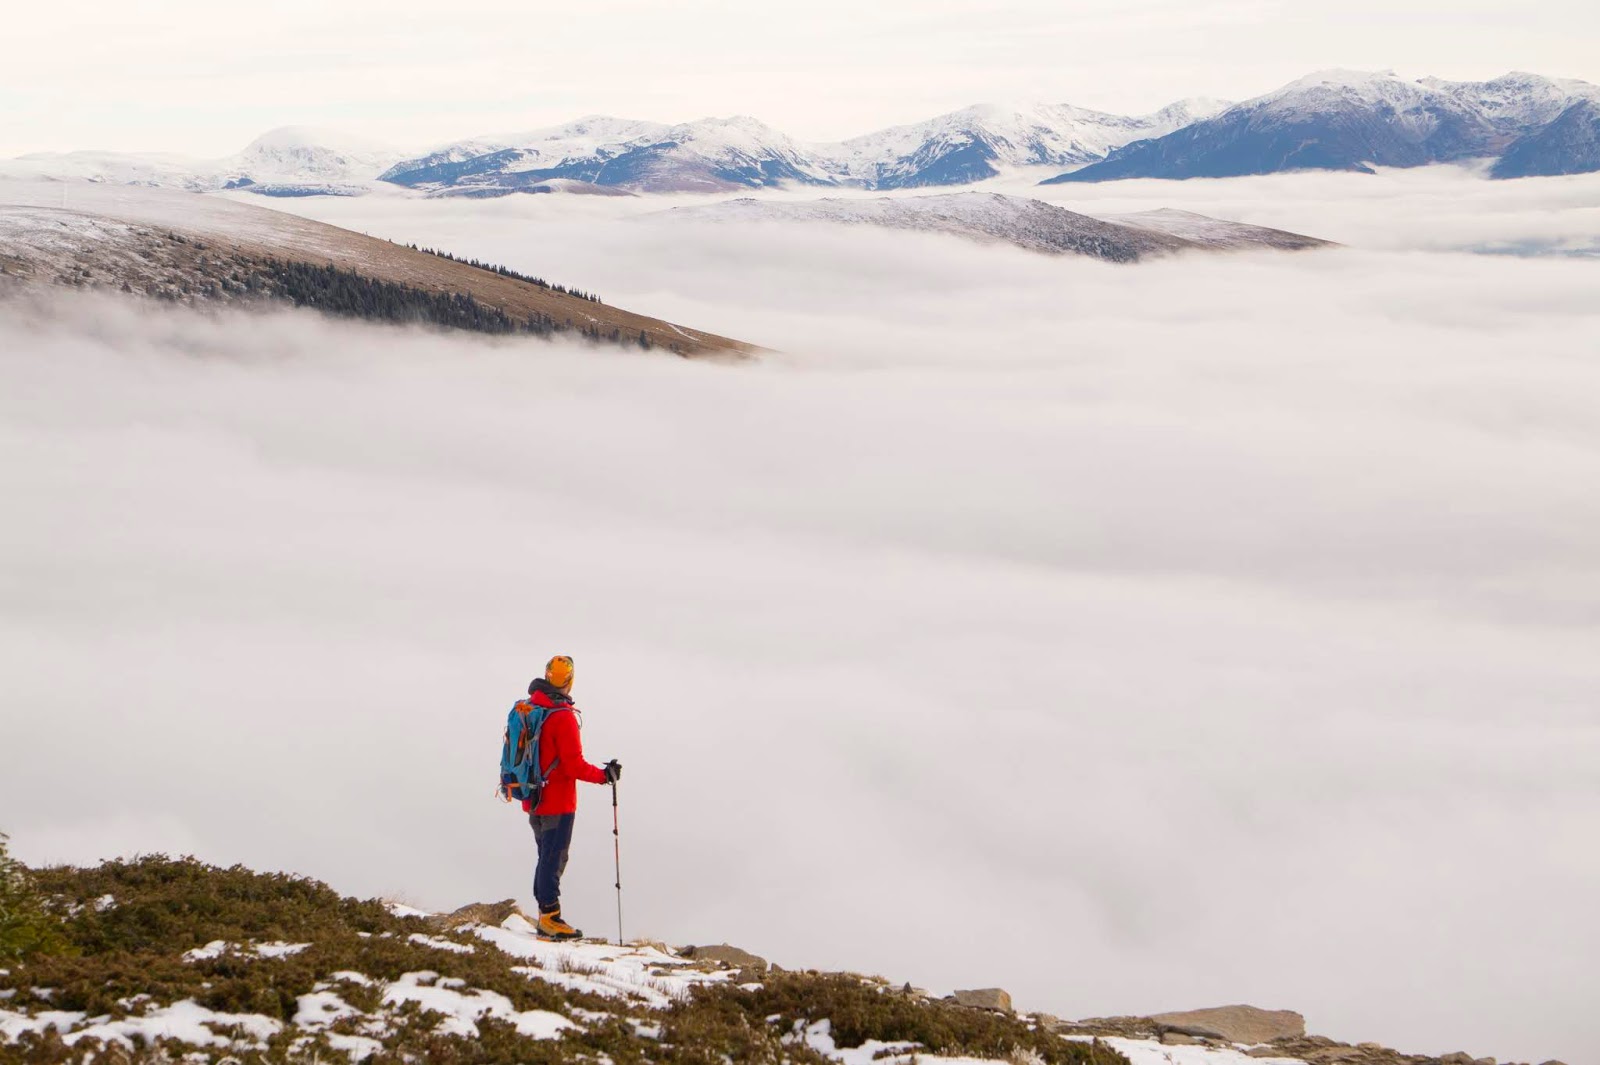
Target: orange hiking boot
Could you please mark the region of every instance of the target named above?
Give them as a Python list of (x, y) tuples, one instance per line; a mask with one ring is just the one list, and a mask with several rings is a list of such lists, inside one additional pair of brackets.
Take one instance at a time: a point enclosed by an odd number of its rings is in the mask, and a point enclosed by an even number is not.
[(547, 913), (541, 913), (536, 926), (538, 937), (545, 940), (568, 940), (580, 938), (582, 934), (580, 930), (574, 928), (563, 920), (559, 910)]

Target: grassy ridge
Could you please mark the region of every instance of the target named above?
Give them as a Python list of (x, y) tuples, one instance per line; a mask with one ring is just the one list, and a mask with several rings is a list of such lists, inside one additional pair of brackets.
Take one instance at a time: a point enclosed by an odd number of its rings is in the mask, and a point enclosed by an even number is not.
[[(118, 1020), (187, 999), (224, 1014), (258, 1014), (282, 1023), (285, 1029), (255, 1050), (170, 1044), (101, 1047), (87, 1040), (68, 1047), (57, 1033), (25, 1033), (15, 1045), (0, 1044), (0, 1058), (44, 1065), (84, 1060), (85, 1049), (103, 1051), (98, 1061), (155, 1062), (198, 1053), (196, 1060), (258, 1062), (348, 1061), (327, 1035), (375, 1035), (383, 1046), (366, 1060), (374, 1065), (403, 1062), (486, 1063), (598, 1061), (721, 1065), (725, 1061), (820, 1063), (829, 1060), (793, 1037), (796, 1029), (827, 1018), (838, 1046), (851, 1048), (869, 1040), (918, 1044), (928, 1052), (1028, 1061), (1126, 1065), (1125, 1059), (1106, 1048), (1068, 1042), (1018, 1019), (930, 1001), (849, 974), (771, 973), (759, 987), (699, 986), (663, 1010), (578, 991), (513, 970), (530, 964), (462, 931), (454, 937), (475, 949), (467, 954), (408, 938), (415, 933), (438, 934), (421, 918), (395, 916), (381, 902), (342, 897), (322, 883), (298, 877), (208, 866), (194, 860), (153, 857), (86, 868), (15, 869), (13, 885), (54, 937), (48, 950), (32, 950), (0, 977), (0, 1008), (30, 1014), (59, 1009)], [(481, 1017), (476, 1040), (442, 1032), (443, 1016), (410, 1004), (384, 1006), (383, 984), (420, 971), (505, 996), (517, 1011), (548, 1010), (569, 1017), (579, 1026), (550, 1041), (524, 1037), (506, 1020)], [(330, 986), (364, 1017), (344, 1018), (318, 1033), (293, 1026), (300, 996)], [(184, 953), (217, 940), (240, 944), (279, 942), (312, 944), (299, 953), (267, 959), (234, 953), (185, 962)], [(369, 986), (334, 978), (340, 972), (360, 973), (376, 982)], [(375, 1017), (383, 1021), (381, 1034), (368, 1027)]]

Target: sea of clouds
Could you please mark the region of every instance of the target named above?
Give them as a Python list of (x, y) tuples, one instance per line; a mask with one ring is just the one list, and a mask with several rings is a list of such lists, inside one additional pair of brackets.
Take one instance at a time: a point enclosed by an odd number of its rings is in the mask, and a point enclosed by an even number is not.
[[(502, 261), (634, 307), (775, 349), (754, 365), (707, 365), (603, 348), (476, 339), (324, 321), (308, 315), (156, 311), (89, 297), (0, 304), (0, 728), (0, 825), (30, 862), (163, 850), (286, 869), (436, 909), (527, 892), (533, 841), (522, 816), (491, 798), (502, 713), (552, 653), (573, 654), (590, 757), (622, 759), (621, 836), (628, 934), (741, 944), (788, 966), (871, 970), (934, 988), (1005, 985), (1023, 1007), (1077, 1017), (1243, 1002), (1305, 1011), (1314, 1031), (1424, 1051), (1583, 1061), (1600, 1051), (1593, 959), (1600, 955), (1600, 419), (1600, 264), (1580, 258), (1470, 255), (1438, 249), (1548, 237), (1522, 186), (1461, 185), (1447, 173), (1433, 189), (1343, 176), (1257, 184), (1252, 217), (1352, 243), (1336, 252), (1182, 258), (1127, 268), (896, 232), (663, 222), (659, 204), (542, 196), (490, 203), (304, 200), (295, 209), (379, 234)], [(591, 933), (614, 932), (608, 794), (586, 790), (566, 890), (567, 915)], [(1600, 185), (1544, 184), (1564, 232), (1593, 233)], [(1113, 207), (1188, 206), (1234, 195), (1226, 183), (1184, 183)], [(1361, 180), (1377, 192), (1339, 202), (1337, 182)]]

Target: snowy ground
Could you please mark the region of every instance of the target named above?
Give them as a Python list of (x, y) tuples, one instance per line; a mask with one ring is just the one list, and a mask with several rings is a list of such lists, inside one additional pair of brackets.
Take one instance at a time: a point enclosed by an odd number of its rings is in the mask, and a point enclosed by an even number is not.
[[(492, 1017), (510, 1024), (522, 1035), (537, 1039), (559, 1038), (561, 1032), (605, 1015), (575, 1008), (573, 1018), (547, 1010), (517, 1010), (505, 996), (427, 971), (411, 972), (384, 983), (359, 972), (342, 971), (301, 996), (290, 1026), (308, 1035), (324, 1035), (332, 1047), (358, 1063), (379, 1050), (398, 1022), (396, 1012), (412, 1005), (441, 1015), (435, 1031), (467, 1039), (478, 1037), (480, 1020)], [(734, 972), (699, 968), (676, 954), (648, 944), (615, 945), (590, 941), (555, 943), (538, 940), (529, 921), (514, 914), (499, 927), (468, 926), (464, 932), (526, 962), (513, 970), (529, 978), (616, 1001), (618, 1015), (666, 1008), (696, 985), (730, 980)], [(217, 1012), (187, 1000), (166, 1004), (128, 1000), (129, 1016), (116, 1020), (60, 1010), (19, 1011), (0, 1007), (0, 1045), (16, 1042), (23, 1033), (55, 1031), (69, 1047), (89, 1038), (134, 1048), (164, 1039), (236, 1053), (257, 1049), (284, 1029), (283, 1022), (257, 1014)], [(869, 1041), (858, 1047), (837, 1046), (829, 1019), (795, 1027), (786, 1039), (812, 1047), (844, 1065), (911, 1065), (918, 1061), (963, 1065), (985, 1065), (990, 1059), (932, 1056), (915, 1044)], [(1297, 1059), (1251, 1057), (1230, 1048), (1198, 1046), (1169, 1047), (1150, 1040), (1107, 1038), (1135, 1065), (1298, 1065)], [(228, 944), (217, 942), (184, 955), (189, 962), (214, 958), (226, 952), (264, 966), (295, 951), (289, 944)], [(347, 1003), (342, 993), (354, 986), (381, 989), (381, 1008), (368, 1014)], [(414, 936), (443, 949), (469, 952), (477, 948), (459, 938)], [(646, 1015), (632, 1020), (635, 1031), (645, 1038), (660, 1038), (660, 1027)], [(324, 1031), (337, 1021), (354, 1022), (340, 1032)]]
[[(394, 1033), (398, 1012), (410, 1004), (440, 1015), (435, 1032), (477, 1039), (479, 1021), (492, 1016), (533, 1039), (550, 1039), (603, 1015), (574, 1008), (573, 1017), (539, 1009), (518, 1012), (506, 996), (420, 970), (388, 982), (377, 982), (361, 972), (339, 972), (299, 999), (291, 1026), (309, 1035), (325, 1035), (331, 1045), (357, 1063), (382, 1049), (381, 1039)], [(697, 984), (731, 979), (731, 971), (705, 971), (658, 947), (589, 942), (541, 943), (526, 919), (511, 915), (500, 927), (472, 926), (466, 932), (528, 962), (514, 971), (568, 990), (587, 991), (615, 1001), (622, 1016), (639, 1007), (662, 1010)], [(213, 1011), (186, 999), (170, 1004), (125, 1002), (131, 1014), (118, 1020), (66, 1011), (16, 1011), (0, 1006), (0, 1044), (13, 1043), (26, 1031), (56, 1031), (69, 1047), (91, 1038), (128, 1047), (149, 1046), (161, 1038), (232, 1053), (260, 1049), (286, 1025), (263, 1015)], [(867, 1042), (858, 1047), (838, 1047), (828, 1019), (796, 1026), (787, 1039), (810, 1046), (844, 1065), (911, 1065), (915, 1062), (943, 1062), (947, 1065), (981, 1065), (991, 1060), (931, 1055), (913, 1043)], [(1260, 1059), (1225, 1047), (1165, 1046), (1150, 1039), (1105, 1039), (1135, 1065), (1298, 1065), (1295, 1059)], [(380, 987), (382, 1007), (364, 1013), (341, 997), (351, 987)], [(286, 954), (280, 944), (233, 945), (238, 955), (266, 965)], [(638, 1035), (659, 1039), (659, 1024), (642, 1018), (633, 1022)], [(213, 958), (229, 945), (213, 943), (203, 950), (190, 951), (190, 959)], [(435, 936), (447, 950), (475, 950), (470, 943)], [(324, 1031), (335, 1022), (354, 1022), (342, 1031)]]
[[(560, 1014), (543, 1010), (517, 1011), (506, 997), (420, 970), (381, 985), (382, 1011), (364, 1015), (341, 998), (340, 985), (375, 986), (371, 976), (343, 971), (300, 998), (293, 1026), (315, 1034), (338, 1019), (357, 1018), (361, 1035), (331, 1033), (336, 1046), (358, 1061), (376, 1051), (396, 1022), (391, 1012), (411, 1003), (444, 1016), (439, 1032), (471, 1038), (478, 1034), (477, 1021), (487, 1016), (510, 1022), (524, 1036), (553, 1039), (576, 1022)], [(475, 927), (472, 934), (527, 962), (514, 970), (530, 978), (616, 1000), (621, 1008), (663, 1009), (695, 984), (727, 980), (729, 972), (704, 972), (683, 959), (649, 946), (619, 947), (596, 943), (555, 944), (538, 941), (528, 921), (514, 915), (499, 928)], [(13, 1042), (24, 1032), (57, 1031), (69, 1046), (90, 1038), (133, 1046), (165, 1036), (202, 1047), (253, 1048), (282, 1030), (283, 1023), (260, 1015), (215, 1012), (188, 1000), (162, 1005), (129, 1001), (132, 1016), (118, 1020), (64, 1011), (22, 1011), (0, 1008), (0, 1043)], [(190, 962), (214, 959), (226, 954), (257, 965), (297, 953), (310, 944), (259, 943), (233, 944), (217, 941), (183, 955)], [(449, 937), (412, 935), (428, 945), (454, 952), (472, 952), (473, 944)]]

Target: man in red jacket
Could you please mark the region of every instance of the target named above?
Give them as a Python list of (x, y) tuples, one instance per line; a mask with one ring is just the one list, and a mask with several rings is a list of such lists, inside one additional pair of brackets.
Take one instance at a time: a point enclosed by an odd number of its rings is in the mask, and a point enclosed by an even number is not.
[(577, 780), (603, 785), (620, 780), (621, 766), (615, 759), (598, 768), (584, 760), (578, 712), (570, 697), (574, 664), (569, 656), (556, 656), (548, 662), (544, 677), (533, 681), (528, 689), (530, 703), (549, 709), (539, 735), (540, 768), (546, 780), (536, 807), (526, 800), (524, 804), (535, 836), (538, 854), (533, 890), (540, 911), (536, 929), (542, 939), (575, 939), (582, 933), (561, 919), (560, 882), (566, 866), (577, 806)]

